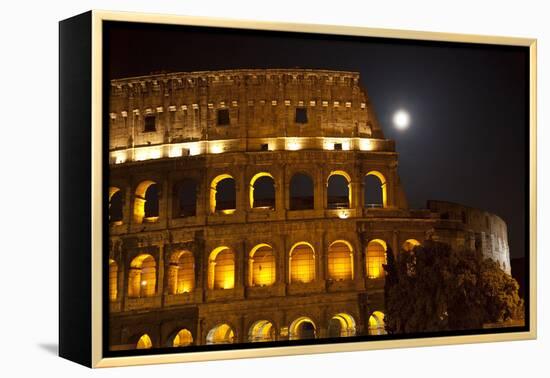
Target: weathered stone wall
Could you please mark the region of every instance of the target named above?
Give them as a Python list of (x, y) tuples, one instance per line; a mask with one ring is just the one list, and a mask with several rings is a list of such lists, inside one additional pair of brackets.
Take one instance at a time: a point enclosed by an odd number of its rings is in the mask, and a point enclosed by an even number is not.
[[(110, 97), (110, 150), (120, 152), (112, 155), (115, 160), (144, 160), (164, 153), (175, 155), (178, 148), (190, 149), (192, 154), (228, 149), (235, 150), (259, 150), (262, 144), (269, 143), (271, 149), (280, 149), (294, 141), (273, 138), (306, 138), (303, 148), (309, 148), (311, 144), (333, 144), (330, 140), (324, 141), (314, 140), (321, 137), (340, 138), (372, 138), (371, 145), (361, 147), (365, 149), (393, 149), (393, 145), (384, 139), (365, 92), (359, 87), (359, 73), (348, 72), (313, 70), (233, 70), (223, 71), (168, 74), (117, 80), (112, 81)], [(218, 125), (218, 112), (221, 108), (229, 111), (229, 125)], [(307, 125), (296, 121), (296, 108), (306, 109)], [(155, 131), (147, 131), (145, 125), (145, 117), (154, 117)], [(208, 147), (201, 144), (188, 144), (212, 140), (226, 141), (222, 144)], [(165, 151), (148, 151), (146, 146), (165, 146)], [(351, 148), (359, 149), (360, 140), (343, 142), (357, 144)]]
[(453, 203), (442, 201), (428, 201), (428, 208), (432, 211), (440, 214), (440, 218), (448, 225), (459, 223), (461, 229), (469, 234), (465, 238), (464, 242), (467, 247), (481, 251), (486, 258), (490, 258), (499, 263), (504, 271), (511, 274), (510, 254), (508, 242), (507, 224), (498, 216), (485, 211)]
[[(236, 70), (207, 72), (166, 74), (112, 81), (110, 103), (110, 194), (120, 191), (122, 198), (122, 217), (110, 226), (110, 258), (116, 265), (116, 296), (110, 303), (110, 344), (113, 349), (133, 349), (140, 335), (149, 334), (154, 347), (168, 347), (178, 329), (185, 328), (191, 332), (196, 345), (205, 344), (208, 331), (222, 322), (230, 325), (235, 334), (235, 342), (247, 342), (250, 325), (259, 320), (270, 320), (275, 330), (275, 340), (289, 339), (289, 326), (299, 317), (308, 317), (316, 325), (316, 337), (327, 337), (330, 320), (334, 315), (344, 313), (354, 318), (356, 335), (367, 335), (369, 318), (374, 311), (384, 311), (383, 278), (367, 278), (367, 248), (370, 241), (377, 240), (397, 254), (409, 240), (421, 243), (428, 239), (442, 240), (454, 246), (478, 248), (501, 263), (506, 271), (510, 271), (505, 223), (498, 217), (482, 211), (448, 203), (430, 201), (426, 210), (409, 210), (399, 179), (394, 142), (384, 139), (365, 92), (359, 86), (358, 73), (316, 70)], [(230, 247), (235, 253), (235, 283), (232, 289), (213, 289), (208, 285), (209, 255), (219, 246)], [(128, 296), (129, 277), (133, 258), (144, 254), (151, 255), (156, 267), (154, 295), (134, 298)], [(269, 287), (249, 285), (251, 249), (262, 243), (271, 245), (275, 258), (275, 283)], [(170, 264), (173, 252), (188, 250), (193, 256), (194, 290), (173, 295), (169, 290)], [(313, 246), (315, 279), (307, 283), (290, 282), (290, 250), (298, 242), (306, 242)], [(340, 281), (329, 279), (328, 248), (336, 240), (347, 242), (352, 250), (352, 278)], [(295, 173), (305, 173), (313, 180), (313, 209), (292, 211), (290, 204), (290, 181)], [(258, 173), (267, 173), (274, 179), (275, 208), (254, 208), (250, 203), (251, 183)], [(216, 194), (215, 178), (226, 174), (235, 180), (236, 206), (230, 213), (212, 209), (212, 190)], [(328, 206), (328, 178), (335, 172), (346, 175), (351, 193), (349, 207), (335, 209)], [(158, 190), (158, 215), (145, 221), (135, 217), (135, 209), (144, 201), (138, 189), (145, 180), (156, 183)], [(177, 186), (185, 180), (196, 182), (196, 212), (190, 216), (182, 216), (178, 211)], [(384, 200), (378, 208), (365, 204), (365, 177), (368, 173), (379, 177)], [(229, 125), (217, 125), (218, 109), (229, 110)], [(307, 108), (308, 124), (296, 123), (296, 108)], [(155, 116), (155, 131), (145, 132), (145, 116)]]

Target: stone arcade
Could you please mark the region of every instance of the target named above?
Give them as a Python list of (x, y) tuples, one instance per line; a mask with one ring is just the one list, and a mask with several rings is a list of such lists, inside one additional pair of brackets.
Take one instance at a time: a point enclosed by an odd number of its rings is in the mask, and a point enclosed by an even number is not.
[(476, 249), (495, 260), (509, 273), (510, 266), (506, 223), (496, 215), (452, 203), (429, 201), (426, 210), (409, 209), (397, 173), (398, 158), (393, 141), (385, 139), (365, 91), (359, 85), (359, 74), (354, 72), (294, 69), (269, 69), (173, 73), (113, 80), (110, 93), (109, 286), (110, 307), (109, 340), (111, 350), (348, 336), (384, 333), (384, 273), (382, 266), (390, 249), (395, 254), (431, 239)]

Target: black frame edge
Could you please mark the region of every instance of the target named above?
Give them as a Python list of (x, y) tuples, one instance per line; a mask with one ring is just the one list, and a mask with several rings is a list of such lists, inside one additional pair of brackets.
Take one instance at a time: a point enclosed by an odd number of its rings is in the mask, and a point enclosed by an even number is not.
[(92, 12), (90, 11), (59, 22), (59, 356), (88, 367), (92, 367), (92, 344), (91, 265), (91, 173), (92, 55)]

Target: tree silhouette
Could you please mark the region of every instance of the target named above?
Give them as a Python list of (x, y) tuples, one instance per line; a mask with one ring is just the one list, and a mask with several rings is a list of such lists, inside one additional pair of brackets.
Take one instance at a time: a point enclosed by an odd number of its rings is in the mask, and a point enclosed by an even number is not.
[(386, 307), (385, 324), (388, 333), (405, 333), (428, 332), (452, 330), (481, 329), (484, 324), (504, 321), (523, 316), (523, 303), (518, 294), (519, 284), (501, 269), (497, 263), (489, 259), (484, 259), (480, 253), (468, 250), (454, 250), (446, 243), (428, 241), (423, 245), (417, 246), (410, 252), (401, 251), (395, 259), (390, 250), (387, 257), (385, 295)]

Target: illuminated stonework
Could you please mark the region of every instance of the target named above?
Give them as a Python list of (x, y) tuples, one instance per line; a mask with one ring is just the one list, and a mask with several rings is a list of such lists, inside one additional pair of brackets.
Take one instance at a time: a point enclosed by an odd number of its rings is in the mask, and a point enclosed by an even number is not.
[(506, 225), (497, 215), (447, 202), (429, 201), (426, 209), (409, 209), (397, 171), (397, 155), (393, 141), (385, 139), (366, 92), (359, 85), (359, 73), (335, 71), (294, 69), (290, 70), (238, 70), (164, 74), (111, 81), (109, 150), (110, 156), (109, 209), (110, 235), (108, 295), (110, 301), (109, 344), (113, 350), (353, 336), (384, 334), (384, 265), (388, 253), (403, 253), (430, 239), (448, 242), (454, 247), (476, 248), (500, 263), (505, 271), (510, 272)]

